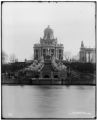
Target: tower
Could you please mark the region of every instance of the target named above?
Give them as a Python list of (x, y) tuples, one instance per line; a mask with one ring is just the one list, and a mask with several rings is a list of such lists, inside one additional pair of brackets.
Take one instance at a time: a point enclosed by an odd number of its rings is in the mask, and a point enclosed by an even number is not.
[(83, 41), (81, 41), (80, 54), (80, 62), (86, 62), (86, 56), (85, 49)]
[(81, 43), (81, 48), (84, 48), (84, 44), (82, 40)]

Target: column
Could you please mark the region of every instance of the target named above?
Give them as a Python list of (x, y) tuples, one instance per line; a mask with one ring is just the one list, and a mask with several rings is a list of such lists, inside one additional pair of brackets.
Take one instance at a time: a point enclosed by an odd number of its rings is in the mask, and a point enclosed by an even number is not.
[(89, 53), (89, 63), (90, 61), (90, 51)]
[(46, 49), (46, 57), (48, 53), (48, 49)]
[(36, 56), (36, 49), (34, 47), (34, 60)]
[(86, 58), (86, 50), (85, 53), (85, 63), (87, 61)]
[(63, 58), (63, 48), (62, 50), (62, 60)]
[(79, 52), (80, 56), (80, 63), (82, 61), (81, 58), (81, 51)]
[(42, 57), (43, 55), (43, 47), (42, 49)]
[(35, 58), (36, 60), (38, 56), (38, 52), (36, 48), (35, 50)]
[(49, 47), (48, 49), (48, 56), (49, 54)]
[(39, 57), (39, 50), (37, 48), (37, 61)]
[(55, 50), (53, 48), (53, 54), (55, 57)]
[(55, 51), (57, 51), (56, 56), (58, 60), (58, 49)]
[(38, 53), (38, 60), (39, 58), (39, 48), (38, 51), (37, 55)]
[(40, 72), (40, 78), (42, 78), (42, 72)]
[(40, 57), (40, 48), (38, 48), (38, 60)]
[(50, 50), (50, 57), (51, 55), (51, 48)]
[(88, 53), (86, 51), (86, 62), (88, 62)]
[(40, 53), (40, 58), (41, 56), (41, 48), (39, 49)]
[(51, 78), (53, 78), (53, 72), (51, 70)]
[(55, 58), (57, 58), (57, 49), (55, 49), (56, 55), (55, 53)]
[(57, 57), (59, 60), (59, 48), (57, 51)]
[(47, 56), (48, 54), (48, 47), (47, 49)]
[(56, 57), (56, 46), (55, 48), (55, 59)]
[(42, 53), (42, 46), (41, 49), (41, 56), (43, 56)]
[(49, 47), (48, 49), (48, 56), (49, 54)]
[(84, 53), (84, 63), (86, 61), (85, 58), (85, 50)]

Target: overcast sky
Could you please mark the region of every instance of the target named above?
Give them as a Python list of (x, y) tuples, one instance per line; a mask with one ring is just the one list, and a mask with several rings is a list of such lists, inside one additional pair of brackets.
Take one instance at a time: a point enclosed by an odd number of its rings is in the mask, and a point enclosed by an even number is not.
[(70, 2), (52, 3), (24, 2), (4, 2), (2, 8), (2, 35), (2, 43), (3, 51), (9, 55), (9, 56), (14, 53), (19, 60), (24, 60), (25, 58), (30, 59), (33, 54), (33, 47), (34, 43), (39, 43), (40, 39), (41, 36), (42, 38), (44, 33), (43, 33), (45, 28), (49, 25), (53, 29), (54, 33), (54, 37), (58, 39), (58, 43), (63, 43), (64, 45), (64, 53), (65, 51), (69, 51), (73, 54), (71, 55), (76, 55), (79, 51), (81, 41), (84, 41), (85, 46), (90, 47), (95, 47), (95, 4), (92, 2)]

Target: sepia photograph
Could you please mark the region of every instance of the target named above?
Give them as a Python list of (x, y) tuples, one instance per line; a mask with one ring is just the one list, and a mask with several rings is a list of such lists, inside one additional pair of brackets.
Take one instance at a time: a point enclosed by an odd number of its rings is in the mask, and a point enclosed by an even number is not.
[(95, 39), (96, 30), (95, 25), (96, 27), (96, 2), (65, 2), (43, 1), (37, 2), (33, 1), (2, 1), (1, 4), (1, 97), (1, 111), (2, 119), (5, 118), (55, 118), (96, 118), (95, 106), (96, 98), (96, 48), (96, 37)]

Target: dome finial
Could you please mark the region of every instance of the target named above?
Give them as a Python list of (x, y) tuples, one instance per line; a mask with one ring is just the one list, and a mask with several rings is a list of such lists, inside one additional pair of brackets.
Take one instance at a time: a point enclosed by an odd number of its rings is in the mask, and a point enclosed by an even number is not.
[(50, 28), (50, 25), (48, 25), (48, 28)]
[(81, 43), (81, 48), (84, 48), (84, 44), (82, 40)]

